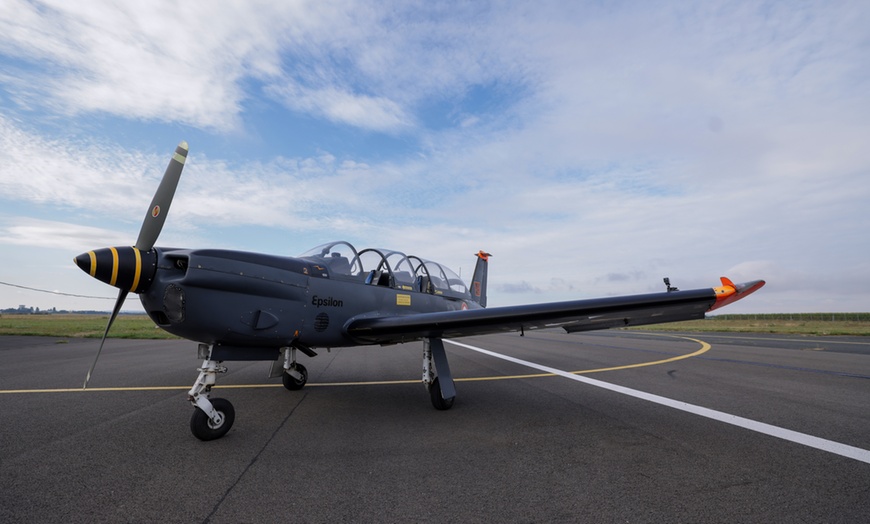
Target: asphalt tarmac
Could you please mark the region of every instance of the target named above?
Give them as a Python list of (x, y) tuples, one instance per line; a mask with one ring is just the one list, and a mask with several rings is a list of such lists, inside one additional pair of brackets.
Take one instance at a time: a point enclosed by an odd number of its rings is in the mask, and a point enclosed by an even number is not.
[[(309, 370), (309, 385), (299, 392), (286, 391), (277, 379), (267, 379), (268, 362), (229, 362), (212, 396), (230, 399), (237, 413), (233, 429), (221, 440), (201, 443), (188, 430), (192, 409), (185, 398), (199, 367), (195, 343), (109, 339), (87, 392), (79, 390), (99, 341), (0, 336), (0, 522), (548, 522), (869, 522), (870, 513), (870, 339), (708, 334), (649, 334), (619, 331), (569, 335), (548, 331), (461, 339), (468, 347), (446, 344), (459, 395), (451, 411), (435, 411), (419, 379), (423, 344), (331, 350), (311, 359), (300, 357)], [(548, 374), (525, 363), (571, 372), (586, 382)], [(473, 347), (521, 360), (511, 362)]]

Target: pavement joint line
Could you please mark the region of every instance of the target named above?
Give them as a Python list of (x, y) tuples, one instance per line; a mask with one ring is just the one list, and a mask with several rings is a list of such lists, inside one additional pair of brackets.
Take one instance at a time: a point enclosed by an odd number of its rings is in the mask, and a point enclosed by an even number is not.
[(686, 412), (774, 437), (870, 464), (870, 451), (852, 446), (795, 431), (715, 410), (606, 382), (512, 357), (474, 346), (446, 339), (445, 342), (483, 354), (570, 379), (579, 382)]

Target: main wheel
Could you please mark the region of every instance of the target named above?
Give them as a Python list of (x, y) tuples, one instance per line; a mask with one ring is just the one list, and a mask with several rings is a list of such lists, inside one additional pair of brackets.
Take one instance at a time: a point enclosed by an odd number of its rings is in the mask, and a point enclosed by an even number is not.
[(453, 405), (455, 397), (452, 397), (448, 399), (444, 399), (441, 392), (439, 379), (436, 377), (429, 387), (429, 390), (431, 401), (434, 407), (439, 410), (449, 410)]
[(295, 364), (295, 369), (302, 375), (302, 379), (298, 380), (285, 371), (282, 376), (284, 387), (289, 390), (301, 390), (307, 382), (308, 375), (307, 370), (302, 364)]
[(234, 409), (231, 403), (224, 399), (216, 398), (210, 400), (214, 408), (218, 413), (220, 417), (220, 421), (216, 424), (198, 407), (195, 409), (190, 421), (191, 430), (194, 436), (201, 440), (206, 441), (214, 440), (223, 437), (229, 430), (233, 424), (234, 420)]

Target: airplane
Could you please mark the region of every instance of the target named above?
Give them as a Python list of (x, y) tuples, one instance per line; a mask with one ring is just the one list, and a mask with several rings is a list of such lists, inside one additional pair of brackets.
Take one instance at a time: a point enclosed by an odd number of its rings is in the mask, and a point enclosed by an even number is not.
[(227, 371), (224, 361), (272, 361), (270, 377), (281, 377), (287, 390), (303, 389), (309, 377), (305, 366), (296, 360), (299, 352), (313, 359), (316, 349), (424, 341), (422, 381), (436, 410), (448, 410), (454, 403), (456, 392), (442, 339), (558, 327), (569, 333), (704, 318), (705, 314), (748, 296), (766, 284), (762, 279), (737, 285), (723, 276), (719, 287), (679, 291), (665, 278), (666, 292), (526, 305), (486, 308), (489, 253), (478, 251), (470, 287), (444, 264), (392, 250), (374, 248), (358, 249), (344, 240), (328, 243), (295, 257), (216, 249), (189, 249), (154, 247), (165, 221), (188, 154), (188, 144), (184, 140), (176, 148), (143, 221), (136, 243), (131, 247), (108, 247), (75, 256), (74, 263), (89, 275), (120, 290), (94, 360), (83, 383), (86, 389), (110, 330), (129, 292), (138, 294), (147, 315), (164, 331), (198, 343), (198, 357), (203, 361), (188, 397), (195, 409), (190, 422), (192, 435), (204, 441), (222, 438), (236, 419), (234, 407), (227, 399), (209, 397), (218, 375)]

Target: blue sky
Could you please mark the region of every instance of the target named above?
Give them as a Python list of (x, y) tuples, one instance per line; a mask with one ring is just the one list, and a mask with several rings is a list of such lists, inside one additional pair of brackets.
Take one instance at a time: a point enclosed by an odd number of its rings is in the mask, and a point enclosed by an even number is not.
[[(225, 248), (293, 255), (330, 240), (346, 239), (361, 247), (386, 247), (444, 262), (467, 277), (478, 249), (490, 251), (490, 306), (660, 291), (664, 275), (684, 289), (715, 286), (722, 274), (737, 280), (767, 279), (765, 290), (730, 308), (732, 312), (870, 311), (870, 146), (870, 5), (863, 2), (572, 2), (410, 2), (368, 1), (71, 3), (4, 0), (0, 14), (0, 282), (90, 296), (115, 297), (116, 291), (88, 277), (71, 263), (75, 255), (93, 248), (132, 244), (174, 146), (187, 139), (191, 154), (158, 245)], [(24, 304), (43, 308), (110, 309), (113, 301), (51, 295), (0, 285), (0, 309)]]

